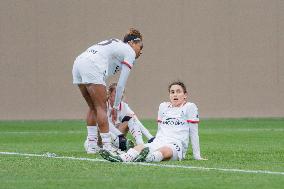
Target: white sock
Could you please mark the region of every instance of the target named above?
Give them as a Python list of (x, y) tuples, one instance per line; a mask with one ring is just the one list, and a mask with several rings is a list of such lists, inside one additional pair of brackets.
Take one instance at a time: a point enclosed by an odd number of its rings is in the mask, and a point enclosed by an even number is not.
[(148, 154), (145, 160), (147, 162), (161, 162), (163, 159), (164, 158), (161, 152), (159, 151), (155, 151), (155, 152)]
[(110, 132), (112, 140), (112, 142), (114, 145), (115, 146), (118, 148), (119, 146), (119, 137), (113, 133), (111, 132)]
[(131, 133), (135, 140), (137, 145), (142, 144), (144, 144), (141, 131), (140, 128), (140, 127), (137, 123), (137, 119), (134, 117), (133, 117), (128, 121), (128, 125), (130, 133)]
[(152, 136), (151, 133), (145, 128), (141, 122), (137, 119), (137, 124), (139, 125), (141, 132), (145, 135), (148, 140), (152, 138), (153, 138), (153, 134)]
[(90, 142), (91, 141), (97, 142), (98, 140), (98, 136), (97, 132), (98, 132), (97, 126), (87, 126), (87, 131), (88, 133), (87, 138)]
[(102, 139), (103, 146), (107, 145), (111, 145), (111, 136), (110, 132), (106, 133), (100, 133), (100, 135)]
[(125, 162), (130, 162), (134, 160), (139, 154), (139, 152), (132, 148), (131, 148), (127, 151), (128, 152), (120, 155), (120, 156), (124, 163)]
[(120, 130), (115, 127), (112, 122), (109, 122), (109, 131), (113, 133), (118, 136), (119, 135), (123, 134)]

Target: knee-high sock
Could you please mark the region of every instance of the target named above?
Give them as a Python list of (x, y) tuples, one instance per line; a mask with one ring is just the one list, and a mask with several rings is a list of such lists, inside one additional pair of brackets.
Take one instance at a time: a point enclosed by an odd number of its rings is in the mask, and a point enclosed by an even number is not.
[(118, 149), (119, 145), (119, 137), (113, 133), (111, 132), (110, 132), (112, 140), (113, 145), (117, 147)]
[(140, 128), (140, 127), (137, 123), (137, 119), (134, 117), (133, 117), (128, 121), (128, 125), (130, 133), (132, 134), (135, 139), (137, 145), (142, 144), (144, 144), (141, 131)]
[(98, 131), (98, 127), (96, 125), (94, 126), (87, 126), (87, 134), (88, 132), (87, 137), (87, 139), (90, 141), (94, 141), (96, 143), (98, 140), (98, 133), (97, 135)]
[(100, 133), (100, 135), (102, 139), (102, 141), (103, 147), (110, 146), (112, 141), (111, 135), (109, 131), (108, 133)]
[(145, 160), (147, 162), (161, 162), (163, 159), (164, 158), (161, 152), (160, 151), (156, 151), (152, 153), (150, 153), (148, 154)]
[(190, 137), (193, 153), (194, 160), (195, 159), (199, 159), (201, 158), (200, 153), (199, 137), (198, 132), (198, 124), (191, 124), (190, 127)]
[(117, 136), (123, 134), (120, 130), (119, 132), (119, 129), (116, 128), (113, 123), (109, 121), (109, 131), (112, 133)]
[(119, 147), (119, 138), (118, 136), (123, 134), (121, 133), (123, 132), (121, 132), (114, 126), (112, 122), (109, 121), (109, 129), (113, 143), (116, 147)]
[(153, 138), (153, 134), (152, 136), (151, 134), (144, 126), (139, 120), (140, 119), (136, 118), (137, 122), (137, 123), (139, 126), (142, 133), (146, 136), (148, 140), (152, 138)]

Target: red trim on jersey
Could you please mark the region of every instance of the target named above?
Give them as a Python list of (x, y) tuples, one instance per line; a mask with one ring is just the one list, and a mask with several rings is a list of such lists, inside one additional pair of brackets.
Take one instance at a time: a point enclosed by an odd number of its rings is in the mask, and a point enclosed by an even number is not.
[(122, 104), (120, 102), (119, 107), (120, 112), (122, 108)]
[(199, 121), (189, 120), (186, 121), (189, 123), (199, 123)]
[(127, 65), (125, 66), (128, 66), (131, 70), (132, 66), (130, 64), (124, 61), (120, 63)]

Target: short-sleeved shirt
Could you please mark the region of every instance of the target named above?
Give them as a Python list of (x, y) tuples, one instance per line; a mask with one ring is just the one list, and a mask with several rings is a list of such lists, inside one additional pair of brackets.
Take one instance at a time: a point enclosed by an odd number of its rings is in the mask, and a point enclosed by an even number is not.
[(102, 61), (102, 63), (108, 63), (106, 76), (110, 76), (115, 74), (119, 71), (121, 70), (122, 64), (123, 64), (127, 65), (130, 69), (132, 68), (134, 63), (135, 63), (135, 59), (136, 55), (135, 52), (129, 44), (122, 41), (118, 39), (112, 39), (106, 40), (98, 43), (90, 47), (85, 51), (94, 55), (92, 56), (96, 56), (97, 53), (101, 56), (105, 57), (107, 60), (106, 62)]
[(180, 107), (173, 107), (170, 102), (164, 102), (160, 104), (158, 114), (158, 130), (156, 135), (156, 139), (157, 137), (163, 141), (167, 141), (170, 143), (177, 143), (182, 145), (183, 152), (186, 153), (188, 147), (189, 139), (189, 129), (191, 124), (194, 124), (199, 123), (198, 109), (196, 105), (193, 103), (188, 102)]

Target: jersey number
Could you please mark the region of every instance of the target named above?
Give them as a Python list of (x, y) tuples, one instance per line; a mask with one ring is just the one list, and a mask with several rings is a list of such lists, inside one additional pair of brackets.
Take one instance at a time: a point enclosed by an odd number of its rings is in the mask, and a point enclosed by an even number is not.
[(106, 40), (99, 43), (97, 44), (103, 46), (111, 44), (114, 40), (114, 42), (119, 42), (119, 40), (117, 39), (113, 39), (115, 38), (107, 40)]

